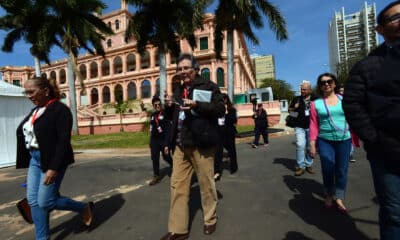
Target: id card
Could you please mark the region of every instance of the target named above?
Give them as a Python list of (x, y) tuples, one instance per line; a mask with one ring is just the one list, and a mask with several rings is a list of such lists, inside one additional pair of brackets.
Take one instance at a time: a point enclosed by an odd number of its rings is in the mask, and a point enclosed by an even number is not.
[(305, 116), (309, 116), (310, 114), (310, 110), (306, 109), (308, 110), (305, 110)]

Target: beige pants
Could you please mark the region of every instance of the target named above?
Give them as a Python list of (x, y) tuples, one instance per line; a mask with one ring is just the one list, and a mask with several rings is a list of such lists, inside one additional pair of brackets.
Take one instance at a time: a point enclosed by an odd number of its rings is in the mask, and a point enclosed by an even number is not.
[(173, 156), (173, 170), (171, 178), (171, 196), (170, 211), (168, 227), (169, 232), (177, 233), (179, 234), (188, 232), (189, 218), (189, 205), (190, 185), (193, 172), (195, 172), (197, 176), (198, 182), (200, 188), (201, 200), (204, 218), (204, 225), (210, 225), (215, 224), (217, 220), (216, 212), (217, 202), (218, 201), (214, 178), (214, 160), (215, 148), (203, 149), (199, 149), (195, 147), (185, 147), (184, 149), (177, 147)]

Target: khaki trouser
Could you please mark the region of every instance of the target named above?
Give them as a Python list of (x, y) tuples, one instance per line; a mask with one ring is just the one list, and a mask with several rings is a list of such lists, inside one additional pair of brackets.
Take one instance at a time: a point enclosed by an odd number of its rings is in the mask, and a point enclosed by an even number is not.
[(170, 211), (168, 227), (168, 231), (170, 232), (179, 234), (188, 232), (189, 218), (189, 201), (191, 180), (193, 172), (196, 172), (198, 183), (200, 188), (201, 200), (205, 225), (212, 225), (216, 223), (217, 219), (216, 213), (217, 201), (218, 201), (214, 178), (214, 160), (215, 148), (203, 149), (199, 149), (195, 147), (187, 147), (183, 148), (177, 147), (173, 156), (173, 170), (171, 178), (171, 196)]

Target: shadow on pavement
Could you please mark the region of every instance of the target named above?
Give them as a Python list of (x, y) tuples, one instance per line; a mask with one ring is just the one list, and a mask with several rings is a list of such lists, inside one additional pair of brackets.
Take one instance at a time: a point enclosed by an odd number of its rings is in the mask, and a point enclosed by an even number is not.
[[(289, 200), (289, 208), (299, 216), (302, 218), (305, 223), (313, 225), (330, 236), (334, 239), (356, 239), (361, 240), (369, 238), (356, 227), (354, 219), (349, 215), (340, 213), (335, 209), (325, 209), (323, 200), (324, 196), (323, 185), (312, 179), (300, 178), (287, 175), (283, 176), (283, 180), (289, 189), (294, 193), (293, 198)], [(300, 237), (299, 239), (309, 239)], [(288, 232), (287, 235), (294, 232)], [(295, 233), (299, 236), (300, 233)]]
[(283, 240), (314, 240), (311, 238), (309, 238), (304, 235), (301, 233), (295, 231), (291, 231), (289, 232), (288, 232)]
[(83, 226), (80, 215), (79, 214), (74, 217), (68, 221), (62, 223), (55, 227), (51, 229), (51, 235), (58, 233), (54, 238), (56, 240), (61, 240), (67, 237), (72, 234), (77, 234), (85, 232), (89, 232), (95, 229), (104, 223), (119, 211), (126, 201), (123, 199), (122, 194), (117, 194), (102, 200), (98, 202), (95, 202), (95, 216), (91, 227), (87, 228)]
[(281, 164), (283, 165), (288, 169), (292, 171), (295, 171), (296, 167), (296, 163), (297, 164), (295, 159), (283, 158), (275, 158), (273, 162), (275, 164)]

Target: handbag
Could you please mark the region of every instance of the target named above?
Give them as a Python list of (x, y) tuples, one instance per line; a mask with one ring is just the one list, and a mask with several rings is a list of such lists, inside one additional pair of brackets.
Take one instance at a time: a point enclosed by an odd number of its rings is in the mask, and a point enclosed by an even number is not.
[(27, 223), (33, 224), (33, 222), (31, 213), (31, 209), (26, 198), (21, 199), (23, 200), (18, 201), (16, 205), (21, 215)]
[(296, 126), (296, 122), (297, 118), (290, 115), (288, 115), (285, 120), (286, 122), (286, 126), (291, 128), (295, 128)]

